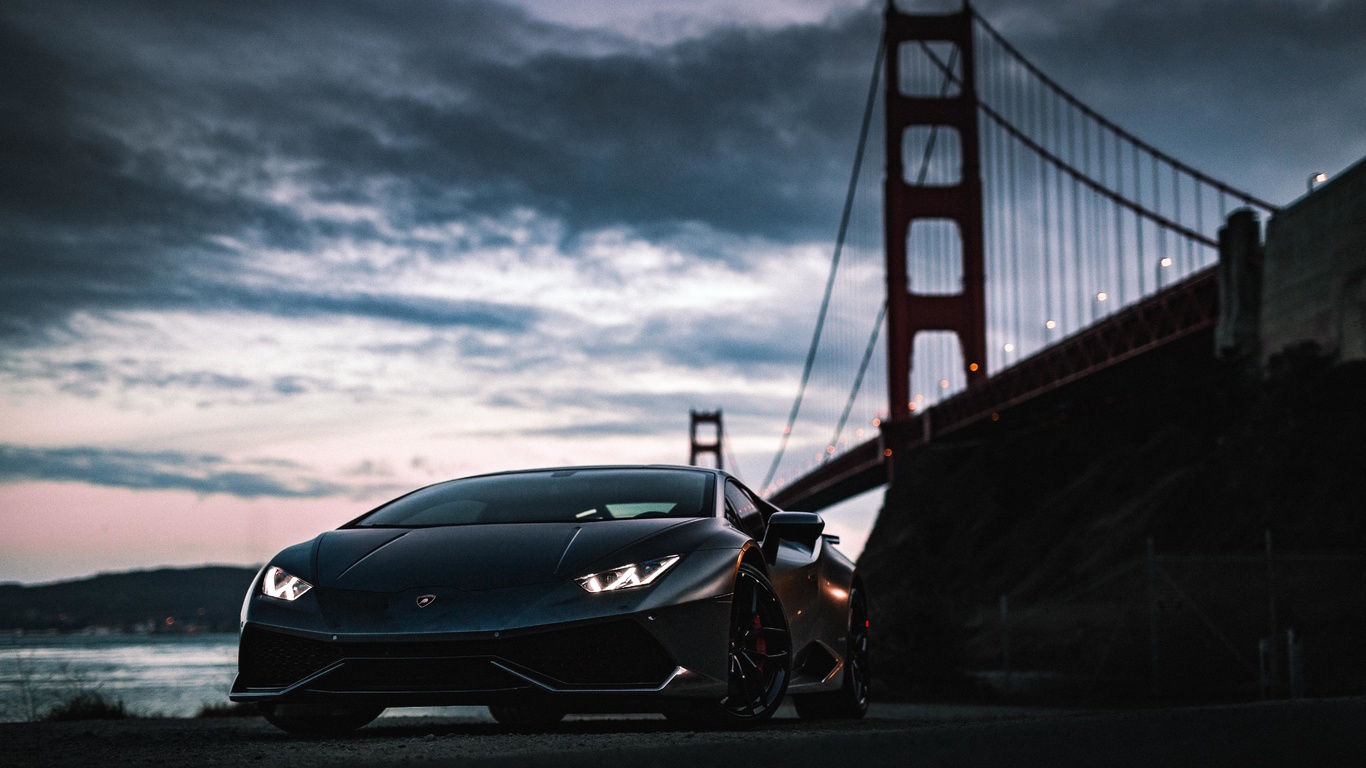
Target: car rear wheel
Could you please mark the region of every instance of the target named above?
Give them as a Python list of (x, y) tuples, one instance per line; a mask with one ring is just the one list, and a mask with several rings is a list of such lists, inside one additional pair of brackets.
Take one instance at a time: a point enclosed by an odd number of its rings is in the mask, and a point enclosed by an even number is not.
[(511, 729), (519, 731), (537, 731), (549, 728), (564, 718), (565, 712), (544, 704), (532, 703), (505, 703), (488, 705), (490, 713), (497, 722)]
[(384, 711), (384, 707), (372, 707), (284, 704), (260, 704), (259, 709), (264, 718), (273, 725), (292, 734), (308, 736), (335, 736), (347, 734), (360, 728), (373, 721)]
[(839, 690), (825, 693), (810, 694), (794, 697), (794, 703), (799, 716), (805, 719), (861, 719), (867, 712), (869, 700), (870, 671), (869, 662), (869, 623), (866, 599), (861, 588), (856, 586), (850, 592), (850, 615), (843, 685)]
[(746, 727), (769, 719), (782, 703), (790, 677), (790, 637), (782, 607), (773, 588), (761, 571), (749, 564), (742, 564), (737, 572), (728, 641), (729, 689), (726, 697), (718, 701), (681, 703), (665, 715), (691, 725), (707, 727)]

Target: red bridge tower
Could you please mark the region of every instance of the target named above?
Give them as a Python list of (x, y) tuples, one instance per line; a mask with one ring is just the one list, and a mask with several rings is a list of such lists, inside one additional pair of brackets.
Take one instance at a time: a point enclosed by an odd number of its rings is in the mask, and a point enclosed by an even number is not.
[[(948, 15), (910, 15), (901, 13), (889, 2), (885, 27), (885, 57), (886, 172), (884, 196), (884, 232), (886, 257), (889, 419), (901, 423), (910, 417), (910, 378), (914, 335), (920, 331), (943, 330), (954, 332), (959, 340), (969, 388), (979, 385), (986, 377), (986, 330), (984, 296), (984, 235), (978, 125), (978, 103), (974, 82), (973, 15), (969, 7)], [(954, 221), (961, 238), (963, 284), (958, 294), (915, 294), (908, 291), (907, 266), (908, 237), (914, 221), (935, 219)], [(916, 185), (906, 181), (902, 145), (906, 129), (917, 126), (952, 129), (958, 132), (962, 168), (957, 185)], [(943, 41), (956, 46), (962, 70), (956, 93), (940, 96), (910, 96), (902, 92), (900, 77), (903, 45)]]

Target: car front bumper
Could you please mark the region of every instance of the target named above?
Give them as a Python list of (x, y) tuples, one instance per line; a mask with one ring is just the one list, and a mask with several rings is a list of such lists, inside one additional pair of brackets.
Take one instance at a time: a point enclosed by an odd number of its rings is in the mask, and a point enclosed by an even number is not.
[(543, 696), (555, 697), (581, 710), (593, 702), (626, 710), (647, 708), (620, 699), (726, 696), (728, 689), (728, 648), (734, 575), (739, 553), (725, 548), (690, 552), (663, 580), (646, 588), (591, 594), (569, 579), (552, 583), (473, 591), (437, 586), (414, 586), (394, 593), (365, 592), (318, 585), (294, 602), (268, 598), (254, 584), (244, 604), (238, 675), (230, 694), (232, 701), (281, 702), (365, 702), (386, 707), (481, 704)]

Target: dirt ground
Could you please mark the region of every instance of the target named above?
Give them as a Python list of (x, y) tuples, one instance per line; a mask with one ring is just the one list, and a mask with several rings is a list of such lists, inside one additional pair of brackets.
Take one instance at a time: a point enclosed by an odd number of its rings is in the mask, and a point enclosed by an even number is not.
[(1117, 712), (897, 704), (876, 705), (864, 721), (811, 723), (788, 714), (750, 732), (694, 732), (655, 718), (571, 718), (549, 733), (508, 734), (486, 717), (385, 717), (346, 739), (302, 739), (284, 734), (256, 718), (0, 724), (0, 764), (11, 766), (191, 765), (201, 768), (220, 766), (391, 766), (416, 764), (438, 766), (595, 766), (719, 768), (730, 766), (988, 765), (993, 766), (1366, 766), (1366, 699), (1353, 698)]

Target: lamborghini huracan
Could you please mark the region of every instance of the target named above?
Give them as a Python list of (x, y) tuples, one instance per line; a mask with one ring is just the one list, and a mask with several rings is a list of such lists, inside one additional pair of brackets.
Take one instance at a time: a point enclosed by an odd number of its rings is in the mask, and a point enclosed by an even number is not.
[(486, 704), (496, 721), (515, 729), (547, 728), (571, 712), (654, 712), (702, 727), (742, 727), (767, 720), (790, 694), (801, 717), (858, 718), (868, 709), (868, 600), (854, 564), (836, 549), (819, 514), (778, 510), (724, 471), (698, 467), (605, 466), (542, 469), (481, 475), (431, 485), (401, 496), (340, 527), (277, 553), (256, 577), (244, 601), (233, 702), (255, 702), (270, 723), (295, 734), (341, 733), (364, 726), (388, 707)]

